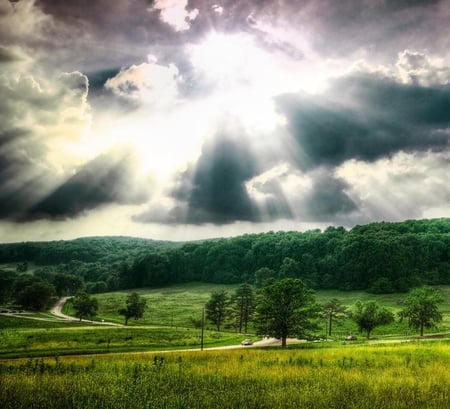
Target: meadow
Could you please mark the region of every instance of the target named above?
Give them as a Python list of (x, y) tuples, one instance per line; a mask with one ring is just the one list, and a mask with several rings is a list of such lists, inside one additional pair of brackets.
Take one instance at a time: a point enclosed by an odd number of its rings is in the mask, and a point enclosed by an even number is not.
[(419, 408), (446, 409), (450, 400), (450, 343), (442, 341), (422, 341), (384, 345), (348, 345), (310, 344), (283, 349), (241, 348), (237, 350), (99, 355), (95, 356), (41, 358), (0, 361), (0, 400), (4, 409), (40, 408), (70, 408), (91, 409), (140, 408), (238, 409), (295, 409), (302, 408), (415, 409)]
[[(343, 342), (342, 337), (349, 333), (356, 333), (355, 324), (347, 319), (334, 326), (333, 342), (315, 342), (290, 345), (285, 349), (245, 347), (226, 350), (207, 350), (211, 346), (238, 345), (244, 336), (233, 331), (215, 332), (210, 324), (205, 332), (205, 350), (200, 351), (200, 330), (197, 325), (204, 305), (213, 290), (224, 289), (232, 293), (237, 286), (216, 286), (205, 284), (191, 284), (156, 289), (139, 289), (139, 294), (147, 300), (148, 308), (142, 320), (130, 321), (130, 326), (112, 326), (62, 321), (46, 313), (26, 314), (39, 320), (0, 315), (0, 400), (3, 408), (78, 408), (88, 409), (143, 408), (236, 409), (345, 408), (372, 409), (447, 408), (450, 400), (450, 340), (418, 341), (404, 323), (396, 323), (378, 328), (373, 333), (374, 340), (367, 342), (362, 335), (357, 342)], [(336, 297), (350, 309), (356, 301), (373, 299), (397, 312), (401, 309), (401, 299), (405, 294), (374, 295), (362, 292), (318, 291), (315, 296), (320, 304)], [(116, 312), (126, 300), (128, 292), (97, 294), (100, 306), (96, 319), (123, 323), (123, 318)], [(450, 287), (440, 287), (444, 300), (441, 309), (445, 320), (433, 331), (448, 332), (450, 327)], [(324, 335), (325, 326), (318, 336)]]
[[(3, 325), (0, 334), (0, 358), (11, 358), (104, 353), (157, 350), (193, 349), (201, 347), (201, 330), (193, 328), (176, 328), (152, 326), (114, 327), (73, 322), (69, 323), (38, 321), (15, 317), (7, 317), (1, 316), (0, 321)], [(242, 339), (242, 335), (231, 332), (204, 331), (204, 347), (222, 346), (239, 344)]]
[[(129, 325), (116, 327), (75, 322), (69, 322), (58, 319), (47, 313), (27, 314), (29, 318), (33, 317), (39, 320), (0, 315), (0, 357), (7, 358), (32, 357), (77, 354), (109, 353), (114, 352), (183, 349), (199, 348), (201, 330), (199, 326), (203, 307), (213, 291), (224, 289), (231, 294), (237, 286), (230, 286), (193, 283), (156, 289), (141, 289), (137, 290), (141, 297), (146, 299), (148, 307), (142, 319), (129, 321)], [(316, 295), (317, 301), (322, 304), (332, 298), (337, 298), (350, 309), (357, 300), (374, 299), (396, 312), (402, 308), (398, 301), (406, 294), (373, 295), (364, 292), (318, 291)], [(124, 305), (128, 292), (115, 292), (95, 295), (99, 302), (99, 309), (95, 321), (109, 321), (123, 325), (123, 317), (118, 314), (118, 309)], [(206, 323), (204, 337), (204, 347), (234, 345), (239, 344), (245, 336), (237, 333), (231, 326), (219, 333), (211, 323)], [(377, 340), (404, 339), (418, 335), (415, 331), (409, 329), (406, 322), (396, 322), (389, 325), (377, 327), (371, 336)], [(355, 324), (351, 319), (347, 318), (334, 324), (332, 338), (340, 342), (349, 334), (358, 334), (358, 342), (366, 342), (363, 335), (359, 335)], [(440, 308), (444, 316), (444, 321), (436, 328), (426, 332), (450, 332), (450, 287), (439, 287), (445, 299)], [(325, 333), (328, 322), (324, 319), (320, 329), (315, 335), (319, 338), (329, 338)], [(65, 312), (73, 314), (69, 304)]]
[[(130, 320), (128, 326), (140, 326), (144, 325), (157, 326), (166, 326), (176, 328), (191, 328), (199, 325), (203, 307), (210, 297), (213, 291), (225, 290), (231, 295), (236, 289), (238, 285), (222, 285), (199, 283), (190, 283), (188, 284), (176, 285), (160, 288), (146, 288), (134, 290), (147, 301), (147, 308), (143, 318), (137, 321)], [(338, 298), (350, 311), (358, 300), (365, 301), (374, 300), (392, 310), (396, 315), (402, 308), (401, 302), (405, 297), (406, 293), (378, 294), (372, 294), (362, 291), (318, 290), (316, 294), (316, 299), (319, 304), (324, 304), (332, 298)], [(117, 312), (120, 307), (125, 306), (125, 301), (131, 290), (97, 294), (93, 296), (99, 300), (99, 309), (95, 319), (99, 321), (103, 320), (118, 323), (124, 323), (123, 317)], [(397, 321), (392, 324), (376, 328), (373, 332), (372, 337), (401, 337), (414, 335), (414, 331), (409, 329), (406, 322), (401, 323)], [(444, 302), (439, 306), (444, 318), (438, 327), (427, 332), (450, 332), (450, 286), (439, 286)], [(335, 323), (333, 329), (334, 337), (343, 338), (349, 334), (356, 334), (358, 329), (355, 323), (349, 319), (345, 319), (340, 322)], [(323, 320), (323, 328), (316, 334), (320, 337), (325, 337), (326, 320)], [(66, 313), (71, 316), (74, 312), (67, 303)], [(207, 329), (213, 330), (214, 326), (207, 321), (206, 325)], [(234, 331), (231, 326), (225, 326), (225, 330)], [(255, 331), (251, 326), (249, 332)]]

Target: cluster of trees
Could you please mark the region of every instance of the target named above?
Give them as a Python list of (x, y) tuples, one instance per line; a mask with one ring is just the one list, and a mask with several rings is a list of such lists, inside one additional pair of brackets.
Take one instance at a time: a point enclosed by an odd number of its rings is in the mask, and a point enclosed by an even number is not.
[(76, 294), (80, 291), (85, 289), (85, 284), (82, 278), (75, 274), (45, 270), (37, 270), (32, 274), (26, 271), (22, 272), (6, 270), (0, 270), (0, 304), (6, 304), (10, 303), (19, 305), (28, 310), (33, 310), (37, 311), (45, 309), (51, 305), (57, 297)]
[[(86, 318), (93, 318), (97, 314), (98, 308), (98, 300), (85, 292), (80, 292), (76, 295), (68, 300), (75, 312), (75, 316), (79, 318), (80, 321)], [(146, 308), (146, 300), (141, 298), (137, 293), (133, 292), (127, 296), (125, 307), (118, 310), (118, 314), (124, 316), (125, 321), (125, 325), (127, 325), (130, 318), (134, 318), (136, 320), (142, 318)]]
[[(313, 291), (306, 286), (302, 280), (293, 278), (285, 278), (267, 283), (255, 295), (251, 286), (247, 284), (241, 285), (231, 297), (224, 291), (214, 292), (205, 306), (206, 316), (216, 327), (218, 332), (227, 320), (231, 320), (232, 325), (241, 332), (247, 332), (247, 327), (251, 321), (255, 326), (259, 334), (276, 337), (282, 340), (282, 346), (286, 346), (287, 337), (306, 338), (319, 328), (318, 323), (320, 319), (325, 317), (328, 321), (328, 335), (332, 336), (332, 323), (349, 316), (357, 324), (360, 332), (365, 332), (368, 339), (374, 329), (380, 326), (392, 323), (395, 319), (393, 312), (374, 301), (357, 302), (352, 310), (348, 310), (338, 299), (333, 299), (321, 306), (316, 301)], [(405, 300), (403, 309), (399, 313), (399, 320), (407, 319), (409, 326), (420, 331), (422, 337), (425, 328), (432, 328), (442, 320), (442, 315), (439, 311), (438, 304), (442, 301), (442, 297), (438, 291), (430, 287), (420, 287), (410, 291)]]
[(206, 303), (205, 308), (206, 318), (210, 320), (219, 332), (224, 324), (227, 323), (241, 333), (246, 333), (248, 329), (248, 325), (252, 320), (255, 311), (256, 303), (255, 293), (251, 285), (247, 284), (241, 284), (231, 296), (224, 290), (212, 293), (210, 300)]

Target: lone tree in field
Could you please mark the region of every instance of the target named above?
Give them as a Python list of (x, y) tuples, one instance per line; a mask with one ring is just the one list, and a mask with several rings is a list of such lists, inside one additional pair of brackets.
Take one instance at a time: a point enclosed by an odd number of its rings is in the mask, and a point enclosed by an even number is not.
[(327, 324), (328, 329), (327, 331), (329, 336), (333, 335), (332, 334), (332, 323), (338, 321), (348, 315), (348, 311), (346, 306), (345, 308), (337, 298), (333, 298), (323, 305), (322, 310), (323, 316), (327, 319), (328, 325)]
[(355, 322), (358, 326), (360, 332), (366, 331), (368, 340), (370, 338), (370, 334), (375, 328), (379, 326), (388, 324), (394, 321), (394, 317), (393, 313), (389, 310), (385, 308), (380, 306), (377, 302), (373, 301), (369, 301), (365, 302), (357, 301), (355, 305), (355, 310), (351, 313), (351, 317)]
[(81, 292), (76, 295), (72, 300), (72, 304), (75, 311), (75, 316), (82, 320), (83, 318), (96, 316), (95, 315), (98, 309), (98, 303), (97, 299), (91, 297), (85, 292)]
[(301, 279), (288, 278), (274, 282), (262, 288), (260, 299), (257, 308), (259, 332), (265, 335), (281, 338), (283, 347), (285, 347), (287, 338), (293, 336), (300, 338), (306, 336), (309, 330), (317, 329), (316, 319), (319, 317), (320, 307), (316, 302), (313, 291), (307, 288)]
[(424, 328), (432, 328), (436, 326), (436, 324), (442, 321), (442, 314), (439, 312), (437, 304), (441, 303), (443, 300), (442, 296), (439, 291), (429, 287), (423, 287), (421, 288), (417, 288), (410, 291), (404, 302), (404, 309), (399, 313), (400, 319), (407, 318), (409, 326), (420, 330), (420, 336), (423, 336), (424, 332)]
[(225, 321), (229, 314), (229, 309), (230, 301), (227, 292), (223, 290), (217, 292), (213, 292), (209, 301), (206, 303), (205, 308), (206, 318), (213, 322), (216, 325), (217, 331), (220, 331), (222, 325)]
[(248, 328), (248, 324), (252, 317), (255, 310), (255, 298), (253, 290), (250, 284), (241, 284), (236, 290), (232, 297), (234, 312), (236, 319), (237, 328), (241, 334), (243, 329), (246, 334)]
[(125, 320), (125, 325), (127, 325), (130, 318), (134, 318), (136, 320), (142, 318), (146, 307), (146, 300), (141, 298), (136, 292), (132, 292), (127, 298), (126, 303), (126, 307), (119, 310), (118, 311), (119, 314), (124, 316)]

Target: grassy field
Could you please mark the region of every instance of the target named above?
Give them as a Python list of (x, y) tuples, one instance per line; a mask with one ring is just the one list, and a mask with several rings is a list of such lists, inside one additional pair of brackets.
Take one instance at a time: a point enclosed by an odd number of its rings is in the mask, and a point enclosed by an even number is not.
[[(137, 321), (130, 320), (128, 325), (152, 325), (176, 327), (193, 327), (193, 320), (200, 321), (203, 307), (210, 297), (212, 292), (224, 289), (231, 294), (237, 287), (236, 285), (219, 285), (199, 283), (190, 283), (188, 284), (178, 285), (156, 289), (142, 289), (100, 294), (95, 295), (99, 302), (98, 319), (108, 321), (120, 323), (124, 323), (123, 317), (118, 314), (118, 309), (125, 307), (126, 298), (132, 291), (136, 292), (147, 301), (147, 308), (143, 318)], [(69, 314), (74, 311), (69, 310), (64, 310)]]
[(435, 341), (371, 346), (330, 346), (326, 343), (286, 349), (245, 349), (221, 351), (183, 352), (118, 355), (114, 354), (91, 357), (62, 357), (0, 361), (0, 400), (4, 409), (39, 408), (63, 408), (98, 409), (132, 408), (247, 409), (349, 408), (368, 409), (446, 409), (450, 400), (450, 343)]
[[(157, 289), (142, 289), (137, 292), (147, 300), (149, 308), (142, 320), (118, 327), (61, 321), (44, 312), (33, 316), (40, 321), (6, 315), (0, 315), (0, 401), (4, 409), (36, 408), (78, 408), (88, 409), (143, 408), (236, 409), (309, 408), (408, 409), (412, 408), (447, 409), (450, 398), (450, 340), (399, 342), (409, 334), (405, 323), (376, 328), (372, 336), (387, 344), (369, 344), (361, 336), (356, 343), (344, 343), (340, 337), (357, 331), (355, 325), (348, 318), (334, 328), (335, 341), (290, 345), (287, 349), (243, 347), (231, 350), (182, 351), (200, 346), (200, 330), (192, 322), (201, 318), (201, 310), (213, 291), (224, 289), (232, 293), (237, 286), (218, 286), (202, 284), (190, 284)], [(359, 292), (320, 291), (316, 294), (319, 304), (336, 297), (350, 309), (357, 300), (375, 300), (397, 312), (402, 308), (399, 302), (406, 294), (375, 295)], [(116, 311), (122, 307), (129, 292), (117, 292), (97, 295), (100, 307), (96, 319), (120, 323), (124, 320)], [(205, 347), (239, 344), (244, 336), (233, 332), (214, 332), (211, 324), (205, 334)], [(444, 315), (444, 321), (435, 331), (450, 331), (450, 287), (440, 287), (445, 300), (440, 309)], [(325, 326), (317, 335), (325, 333)]]
[[(231, 294), (237, 286), (218, 286), (207, 284), (189, 284), (157, 289), (139, 289), (139, 294), (147, 300), (148, 309), (143, 319), (136, 321), (130, 320), (128, 327), (114, 327), (74, 322), (68, 322), (57, 319), (46, 321), (52, 315), (44, 313), (34, 314), (38, 321), (10, 316), (0, 315), (0, 357), (28, 357), (76, 354), (106, 353), (124, 351), (140, 351), (187, 348), (197, 348), (200, 344), (200, 329), (194, 322), (199, 323), (203, 306), (212, 292), (223, 288)], [(355, 301), (374, 299), (396, 312), (402, 307), (398, 302), (406, 294), (373, 295), (362, 292), (320, 291), (315, 294), (319, 303), (324, 303), (332, 298), (338, 298), (351, 309)], [(123, 306), (129, 292), (115, 292), (95, 295), (99, 302), (99, 311), (95, 319), (123, 323), (123, 318), (116, 311)], [(408, 328), (406, 322), (398, 322), (377, 328), (372, 332), (372, 337), (381, 340), (402, 339), (417, 335), (415, 331)], [(212, 324), (207, 322), (205, 336), (205, 347), (212, 346), (239, 344), (244, 336), (231, 330), (217, 333)], [(440, 307), (444, 315), (444, 321), (435, 329), (427, 332), (450, 332), (450, 287), (440, 287), (445, 302)], [(332, 338), (339, 341), (349, 334), (357, 334), (357, 327), (349, 318), (334, 324)], [(325, 339), (326, 320), (323, 320), (321, 327), (316, 336)], [(364, 336), (358, 336), (358, 342), (364, 342)], [(70, 307), (67, 312), (71, 314)]]
[[(176, 349), (182, 349), (201, 348), (201, 333), (200, 329), (187, 328), (153, 327), (147, 326), (135, 327), (116, 327), (70, 323), (65, 324), (56, 322), (34, 321), (11, 317), (0, 317), (0, 324), (6, 319), (9, 323), (9, 327), (3, 327), (0, 332), (0, 358), (9, 358), (102, 353)], [(240, 334), (227, 332), (204, 331), (204, 347), (231, 345), (239, 344), (243, 338)]]
[[(129, 326), (153, 325), (177, 328), (182, 327), (194, 327), (193, 320), (200, 321), (202, 309), (213, 291), (225, 289), (231, 295), (235, 290), (237, 285), (218, 285), (198, 283), (192, 283), (156, 289), (136, 289), (140, 296), (146, 299), (148, 307), (142, 319), (137, 321), (129, 320)], [(401, 301), (407, 294), (384, 294), (380, 295), (370, 294), (363, 291), (341, 291), (330, 290), (316, 292), (316, 298), (319, 303), (323, 304), (332, 298), (337, 298), (351, 310), (356, 301), (376, 300), (396, 313), (402, 308)], [(95, 295), (99, 302), (99, 308), (96, 320), (102, 320), (120, 323), (124, 322), (123, 317), (118, 314), (118, 309), (125, 306), (125, 300), (130, 292), (115, 292)], [(413, 335), (413, 331), (409, 329), (406, 322), (400, 323), (395, 323), (377, 328), (373, 332), (372, 337), (400, 337)], [(450, 332), (450, 286), (439, 287), (444, 297), (444, 302), (439, 306), (444, 316), (443, 322), (435, 329), (427, 332)], [(349, 334), (356, 334), (358, 329), (354, 322), (349, 319), (345, 319), (341, 322), (336, 323), (333, 328), (335, 337), (342, 338)], [(326, 321), (324, 320), (322, 329), (318, 332), (318, 336), (325, 336)], [(74, 312), (68, 307), (65, 311), (70, 315)], [(214, 329), (212, 324), (206, 323), (208, 329)], [(250, 328), (250, 332), (255, 329)]]

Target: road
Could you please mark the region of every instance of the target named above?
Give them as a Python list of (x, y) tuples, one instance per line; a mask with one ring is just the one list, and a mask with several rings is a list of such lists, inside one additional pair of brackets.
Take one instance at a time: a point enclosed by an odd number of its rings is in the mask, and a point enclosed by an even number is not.
[[(62, 312), (62, 309), (64, 305), (69, 297), (64, 297), (58, 300), (58, 301), (51, 310), (52, 314), (60, 318), (62, 318), (68, 321), (75, 321), (80, 322), (79, 318), (67, 315)], [(82, 319), (81, 322), (88, 323), (103, 325), (116, 326), (121, 327), (124, 325), (112, 322), (101, 321), (97, 321)]]

